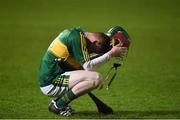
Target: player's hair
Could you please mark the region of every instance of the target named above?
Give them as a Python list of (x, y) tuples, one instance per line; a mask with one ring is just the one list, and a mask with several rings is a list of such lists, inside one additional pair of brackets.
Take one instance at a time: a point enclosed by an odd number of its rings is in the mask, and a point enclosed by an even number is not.
[(101, 42), (102, 40), (103, 45), (102, 49), (102, 53), (106, 53), (107, 52), (111, 49), (110, 42), (111, 41), (110, 37), (105, 34), (101, 32), (97, 32), (93, 34), (96, 36)]

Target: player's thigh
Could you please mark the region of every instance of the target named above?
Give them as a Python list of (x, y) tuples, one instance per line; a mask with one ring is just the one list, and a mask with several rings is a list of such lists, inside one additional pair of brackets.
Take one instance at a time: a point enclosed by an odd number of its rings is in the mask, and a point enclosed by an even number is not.
[(102, 77), (101, 76), (98, 72), (92, 71), (78, 70), (76, 71), (71, 71), (70, 75), (69, 82), (68, 84), (70, 89), (74, 86), (80, 82), (87, 80), (91, 80), (89, 81), (93, 80), (99, 82), (101, 81)]

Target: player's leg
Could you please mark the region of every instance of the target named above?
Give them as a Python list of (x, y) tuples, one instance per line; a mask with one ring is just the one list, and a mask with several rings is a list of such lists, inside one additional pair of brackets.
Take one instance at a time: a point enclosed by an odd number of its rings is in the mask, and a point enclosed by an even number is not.
[(90, 91), (98, 87), (101, 83), (101, 75), (99, 73), (95, 72), (79, 70), (80, 71), (73, 71), (70, 73), (69, 84), (68, 83), (69, 87), (69, 90), (62, 95), (57, 99), (54, 101), (56, 102), (55, 105), (57, 108), (63, 108), (67, 106), (71, 101), (75, 99), (81, 95), (82, 95), (89, 92)]
[(74, 112), (68, 105), (71, 101), (84, 94), (98, 87), (101, 83), (101, 76), (99, 73), (90, 71), (78, 70), (79, 71), (66, 72), (56, 77), (55, 80), (56, 81), (54, 85), (49, 85), (51, 86), (45, 94), (46, 94), (51, 97), (53, 97), (55, 98), (51, 103), (49, 106), (49, 110), (54, 113), (64, 115), (70, 115)]
[(91, 90), (96, 88), (101, 84), (102, 78), (100, 74), (96, 72), (90, 71), (78, 70), (80, 71), (73, 71), (71, 72), (68, 85), (69, 85), (69, 89), (71, 89), (75, 95), (79, 96), (88, 92), (91, 91)]

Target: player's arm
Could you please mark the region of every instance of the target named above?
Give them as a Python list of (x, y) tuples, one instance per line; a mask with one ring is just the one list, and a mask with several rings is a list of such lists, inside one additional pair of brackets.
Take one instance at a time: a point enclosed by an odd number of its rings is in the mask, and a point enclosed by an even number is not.
[(109, 52), (108, 52), (103, 55), (88, 61), (83, 64), (83, 68), (86, 70), (92, 71), (97, 69), (97, 68), (101, 66), (110, 60), (111, 56)]
[(111, 50), (103, 55), (88, 61), (83, 64), (83, 68), (86, 70), (92, 71), (97, 69), (99, 67), (103, 65), (107, 62), (113, 57), (123, 56), (126, 55), (127, 51), (127, 48), (125, 47), (120, 47), (114, 46)]

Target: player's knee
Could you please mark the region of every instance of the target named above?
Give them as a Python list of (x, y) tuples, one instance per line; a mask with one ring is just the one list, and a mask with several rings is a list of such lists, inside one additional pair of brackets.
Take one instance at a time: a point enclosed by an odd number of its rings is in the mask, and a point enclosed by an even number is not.
[(96, 88), (102, 83), (102, 77), (100, 73), (96, 72), (94, 72), (94, 78), (95, 78), (93, 83), (93, 87)]

